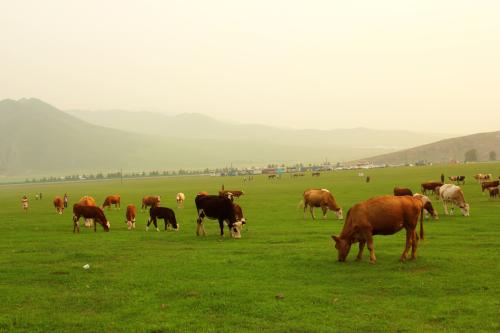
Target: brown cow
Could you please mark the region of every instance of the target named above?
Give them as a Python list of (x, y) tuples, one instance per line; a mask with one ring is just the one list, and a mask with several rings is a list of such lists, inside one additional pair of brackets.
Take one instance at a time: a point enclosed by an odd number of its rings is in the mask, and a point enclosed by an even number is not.
[(120, 208), (121, 199), (120, 195), (111, 195), (106, 197), (104, 202), (101, 208), (104, 210), (107, 206), (109, 210), (110, 208), (111, 210), (111, 205), (114, 205), (116, 209)]
[(63, 214), (64, 208), (64, 202), (62, 198), (58, 196), (56, 196), (53, 201), (53, 203), (57, 213), (59, 214)]
[(126, 209), (126, 221), (125, 221), (127, 224), (128, 230), (135, 229), (135, 225), (137, 212), (136, 206), (132, 204), (129, 204)]
[(149, 207), (158, 207), (160, 203), (160, 196), (146, 196), (142, 199), (142, 203), (141, 210), (143, 210), (143, 211)]
[(338, 260), (342, 262), (346, 261), (347, 256), (353, 243), (359, 242), (359, 251), (357, 256), (357, 260), (361, 260), (364, 247), (366, 243), (370, 252), (370, 262), (375, 263), (376, 259), (373, 242), (373, 235), (390, 235), (399, 231), (404, 227), (406, 230), (406, 245), (399, 261), (404, 261), (411, 246), (412, 248), (411, 259), (415, 259), (417, 250), (418, 240), (416, 229), (420, 214), (420, 238), (424, 239), (423, 222), (423, 205), (420, 199), (408, 196), (383, 196), (373, 198), (355, 205), (348, 211), (346, 220), (340, 236), (331, 236), (336, 244), (335, 246), (338, 251)]
[[(73, 205), (73, 223), (74, 227), (73, 232), (77, 231), (79, 234), (80, 230), (79, 225), (79, 220), (82, 216), (86, 219), (92, 219), (97, 222), (100, 223), (105, 231), (109, 231), (110, 225), (109, 221), (106, 218), (101, 208), (94, 206), (84, 206), (77, 203)], [(94, 223), (94, 231), (96, 231), (96, 223)]]
[(312, 172), (312, 177), (319, 177), (320, 176), (320, 172)]
[(488, 188), (488, 190), (490, 198), (494, 198), (499, 197), (499, 188), (497, 187), (492, 187)]
[(242, 222), (242, 225), (244, 225), (246, 224), (246, 220), (243, 214), (241, 206), (235, 203), (233, 203), (236, 220), (238, 222)]
[(240, 190), (220, 190), (219, 192), (219, 196), (224, 196), (229, 197), (232, 201), (234, 197), (238, 198), (244, 194), (244, 192)]
[(413, 196), (411, 189), (407, 188), (395, 187), (393, 190), (394, 195), (397, 196), (404, 196), (406, 195)]
[(485, 189), (493, 187), (498, 187), (500, 185), (500, 181), (498, 180), (494, 180), (496, 181), (492, 181), (486, 182), (486, 181), (481, 183), (482, 192), (484, 192)]
[(198, 192), (197, 195), (198, 196), (204, 196), (209, 195), (208, 192), (204, 191), (200, 191), (202, 192)]
[(328, 209), (333, 210), (336, 214), (338, 219), (343, 219), (342, 208), (337, 204), (335, 199), (329, 190), (325, 189), (311, 189), (303, 192), (303, 201), (299, 204), (304, 205), (304, 218), (305, 220), (306, 210), (309, 205), (311, 215), (314, 221), (315, 218), (313, 210), (314, 207), (321, 207), (323, 213), (323, 217), (325, 220)]
[(427, 196), (417, 193), (412, 196), (421, 200), (424, 206), (423, 205), (425, 213), (426, 211), (426, 217), (428, 213), (429, 214), (434, 218), (432, 219), (438, 220), (439, 218), (437, 211), (434, 208), (431, 201)]
[(437, 197), (439, 194), (439, 187), (443, 185), (443, 183), (441, 182), (428, 181), (421, 184), (421, 190), (423, 194), (427, 194), (428, 191), (430, 191), (434, 193)]
[(490, 180), (492, 177), (492, 175), (490, 174), (484, 174), (480, 173), (475, 175), (474, 174), (474, 179), (478, 182), (480, 183), (484, 181)]

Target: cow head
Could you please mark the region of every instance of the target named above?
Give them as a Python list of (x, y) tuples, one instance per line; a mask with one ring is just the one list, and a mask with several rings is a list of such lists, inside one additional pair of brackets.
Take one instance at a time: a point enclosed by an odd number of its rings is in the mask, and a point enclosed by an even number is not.
[(339, 220), (343, 219), (343, 212), (341, 208), (339, 208), (339, 209), (335, 211), (335, 213), (337, 217)]
[(347, 240), (346, 240), (334, 235), (332, 235), (332, 239), (336, 242), (335, 247), (338, 251), (338, 261), (341, 262), (345, 262), (348, 254), (350, 250), (351, 244), (352, 243)]
[(106, 222), (102, 224), (105, 231), (109, 231), (110, 227), (110, 223), (111, 222), (107, 221)]
[(239, 239), (241, 238), (241, 234), (242, 226), (243, 225), (242, 221), (238, 221), (234, 223), (230, 226), (231, 236), (234, 238)]
[(466, 203), (463, 207), (460, 207), (461, 211), (463, 216), (469, 216), (470, 214), (470, 208), (469, 204)]

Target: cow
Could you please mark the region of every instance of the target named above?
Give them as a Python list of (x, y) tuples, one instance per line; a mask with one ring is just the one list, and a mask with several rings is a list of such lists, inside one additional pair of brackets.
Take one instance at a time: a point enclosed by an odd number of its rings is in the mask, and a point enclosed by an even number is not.
[(493, 198), (499, 197), (499, 188), (497, 187), (490, 187), (489, 189), (488, 187), (489, 197), (495, 199)]
[(337, 204), (335, 199), (329, 190), (325, 189), (311, 189), (303, 192), (303, 201), (299, 204), (302, 205), (303, 203), (304, 208), (303, 213), (304, 211), (303, 218), (305, 219), (307, 206), (309, 206), (311, 215), (314, 221), (315, 219), (314, 213), (313, 211), (314, 207), (321, 207), (323, 214), (323, 218), (325, 220), (328, 209), (329, 209), (335, 212), (338, 219), (342, 219), (343, 215), (341, 207)]
[(332, 238), (335, 242), (335, 246), (338, 251), (338, 261), (345, 262), (348, 254), (353, 243), (359, 242), (359, 251), (357, 256), (357, 260), (361, 260), (365, 244), (367, 244), (370, 252), (370, 262), (375, 263), (376, 259), (373, 242), (373, 235), (390, 235), (399, 231), (404, 228), (406, 229), (406, 245), (399, 261), (405, 261), (410, 247), (412, 248), (411, 259), (416, 259), (416, 255), (418, 240), (416, 229), (420, 215), (420, 238), (424, 240), (423, 219), (423, 205), (422, 200), (411, 196), (380, 196), (368, 200), (355, 205), (348, 211), (345, 223), (339, 236), (332, 235)]
[(209, 193), (205, 191), (200, 191), (202, 192), (198, 192), (197, 195), (198, 196), (210, 195), (209, 194)]
[(421, 200), (424, 206), (424, 212), (431, 215), (434, 218), (432, 219), (438, 220), (439, 218), (437, 211), (434, 208), (431, 201), (427, 196), (417, 193), (412, 196)]
[[(105, 231), (109, 231), (110, 226), (110, 222), (106, 218), (104, 214), (102, 209), (96, 206), (85, 206), (78, 203), (73, 205), (73, 227), (74, 225), (73, 234), (75, 231), (80, 232), (79, 224), (79, 220), (82, 216), (86, 219), (92, 219), (102, 225), (102, 226)], [(94, 223), (94, 230), (96, 233), (96, 223)]]
[(465, 176), (451, 176), (449, 177), (448, 177), (450, 181), (455, 182), (458, 186), (460, 183), (465, 184)]
[(312, 177), (319, 177), (320, 176), (320, 172), (312, 172)]
[(135, 229), (135, 224), (136, 220), (137, 210), (136, 206), (132, 204), (128, 204), (126, 208), (126, 221), (125, 221), (127, 224), (128, 230)]
[(237, 223), (238, 221), (242, 223), (242, 226), (246, 224), (246, 220), (243, 214), (241, 206), (235, 203), (233, 203), (234, 211)]
[(145, 196), (144, 198), (143, 196), (141, 210), (143, 210), (143, 211), (149, 207), (155, 207), (159, 206), (160, 202), (160, 196)]
[(470, 216), (470, 208), (469, 204), (465, 202), (464, 195), (462, 190), (459, 186), (452, 184), (445, 184), (439, 188), (439, 194), (440, 198), (444, 205), (445, 214), (449, 216), (447, 205), (448, 203), (452, 204), (451, 211), (451, 215), (455, 214), (454, 213), (454, 209), (453, 205), (457, 205), (461, 209), (462, 215), (466, 216)]
[(474, 179), (479, 183), (490, 180), (492, 177), (492, 175), (490, 174), (484, 174), (480, 173), (475, 175), (474, 174)]
[(172, 209), (165, 207), (161, 207), (155, 206), (150, 208), (149, 213), (150, 213), (150, 217), (147, 222), (146, 231), (148, 231), (151, 223), (153, 223), (157, 231), (159, 231), (157, 224), (157, 219), (163, 219), (165, 224), (165, 231), (167, 231), (167, 226), (170, 225), (174, 230), (179, 231), (179, 225), (177, 222), (174, 211)]
[(412, 190), (408, 188), (394, 187), (393, 192), (395, 197), (396, 196), (404, 196), (406, 195), (413, 196)]
[(177, 207), (179, 208), (183, 208), (184, 206), (185, 198), (185, 194), (183, 193), (177, 193), (176, 196)]
[(269, 180), (278, 179), (277, 175), (275, 174), (270, 174), (272, 175), (268, 175), (268, 178)]
[(486, 181), (481, 183), (482, 192), (484, 192), (485, 189), (493, 187), (498, 187), (500, 184), (500, 180), (496, 180), (492, 181)]
[(234, 198), (238, 198), (244, 194), (244, 192), (240, 190), (223, 190), (219, 191), (219, 196), (227, 196), (229, 195)]
[(101, 208), (104, 210), (107, 206), (109, 208), (107, 209), (111, 209), (111, 205), (115, 205), (115, 208), (120, 208), (121, 199), (120, 195), (111, 195), (106, 197), (104, 202)]
[(64, 208), (64, 202), (62, 198), (58, 196), (56, 196), (53, 201), (53, 203), (57, 213), (59, 214), (63, 214)]
[(434, 193), (437, 196), (439, 192), (439, 187), (443, 185), (443, 183), (441, 182), (429, 181), (421, 184), (421, 190), (424, 195), (428, 193), (428, 191), (430, 191)]
[[(89, 196), (82, 196), (77, 203), (80, 205), (85, 206), (98, 206), (96, 205), (96, 201), (93, 197)], [(84, 223), (85, 227), (90, 228), (94, 225), (94, 223), (93, 219), (89, 219), (85, 218), (85, 222)]]
[(198, 195), (195, 199), (198, 217), (197, 220), (197, 230), (196, 232), (198, 236), (206, 234), (203, 224), (203, 220), (206, 216), (210, 219), (215, 219), (219, 221), (220, 232), (221, 238), (224, 234), (224, 222), (226, 222), (233, 238), (241, 238), (241, 231), (243, 223), (242, 221), (237, 221), (235, 213), (235, 209), (232, 201), (226, 197), (215, 195), (204, 195), (202, 196)]

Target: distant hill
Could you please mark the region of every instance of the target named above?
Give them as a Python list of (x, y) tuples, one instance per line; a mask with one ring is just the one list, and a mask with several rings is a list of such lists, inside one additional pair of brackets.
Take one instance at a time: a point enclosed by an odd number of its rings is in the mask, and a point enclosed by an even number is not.
[(437, 142), (416, 147), (392, 153), (367, 158), (364, 160), (377, 164), (385, 163), (389, 164), (412, 163), (416, 161), (423, 160), (430, 162), (439, 162), (462, 161), (465, 159), (465, 154), (468, 150), (477, 149), (477, 156), (479, 161), (488, 161), (490, 151), (495, 151), (499, 159), (500, 157), (500, 131), (482, 133), (442, 140)]
[[(134, 132), (164, 136), (197, 139), (232, 140), (271, 143), (297, 147), (310, 147), (319, 146), (323, 147), (325, 152), (319, 158), (329, 157), (332, 161), (340, 161), (348, 159), (352, 156), (365, 156), (385, 152), (390, 152), (439, 140), (452, 136), (444, 134), (416, 133), (407, 131), (391, 130), (376, 130), (364, 128), (325, 130), (298, 130), (251, 124), (238, 124), (220, 121), (204, 115), (195, 113), (172, 116), (159, 113), (147, 112), (134, 112), (117, 110), (107, 111), (83, 111), (71, 110), (65, 112), (93, 124)], [(297, 157), (300, 161), (302, 151), (298, 150)]]

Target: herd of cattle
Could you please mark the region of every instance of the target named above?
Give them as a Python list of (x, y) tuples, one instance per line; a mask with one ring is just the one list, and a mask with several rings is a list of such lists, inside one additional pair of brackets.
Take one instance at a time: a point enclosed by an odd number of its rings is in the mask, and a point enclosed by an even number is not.
[[(466, 201), (459, 183), (465, 184), (465, 176), (453, 176), (448, 178), (457, 184), (445, 184), (437, 180), (421, 183), (421, 194), (412, 192), (409, 188), (397, 187), (393, 188), (393, 195), (379, 196), (354, 205), (347, 213), (345, 222), (340, 235), (331, 237), (335, 242), (339, 261), (345, 261), (352, 244), (359, 243), (358, 261), (362, 258), (362, 253), (366, 244), (370, 252), (370, 262), (374, 263), (376, 260), (373, 243), (373, 236), (394, 234), (404, 228), (406, 232), (406, 244), (400, 260), (405, 261), (411, 247), (411, 258), (415, 260), (419, 237), (416, 228), (420, 216), (420, 239), (424, 238), (423, 220), (425, 215), (430, 215), (435, 219), (439, 218), (428, 195), (433, 195), (443, 203), (445, 215), (454, 214), (454, 206), (459, 207), (463, 216), (470, 216), (470, 206)], [(199, 192), (195, 198), (197, 214), (197, 236), (206, 235), (203, 223), (204, 218), (218, 220), (220, 228), (220, 235), (224, 236), (224, 224), (228, 226), (232, 237), (241, 239), (241, 230), (246, 223), (241, 206), (234, 202), (234, 198), (238, 198), (244, 194), (241, 190), (222, 190), (216, 195), (210, 195), (206, 192)], [(96, 223), (100, 223), (105, 231), (109, 231), (110, 225), (104, 214), (104, 208), (120, 208), (121, 199), (120, 195), (109, 195), (99, 208), (94, 198), (86, 195), (73, 205), (73, 232), (80, 232), (79, 220), (84, 217), (86, 227), (93, 227), (96, 232)], [(329, 209), (335, 213), (338, 219), (343, 219), (343, 212), (330, 191), (326, 189), (309, 189), (304, 192), (302, 202), (304, 218), (308, 207), (313, 220), (315, 219), (314, 208), (321, 208), (324, 219)], [(145, 196), (142, 200), (141, 210), (144, 211), (149, 208), (149, 218), (147, 222), (146, 232), (152, 222), (158, 232), (157, 219), (164, 219), (165, 231), (170, 227), (178, 232), (179, 227), (174, 210), (160, 206), (160, 196)], [(500, 180), (492, 180), (491, 174), (479, 174), (473, 177), (481, 184), (482, 193), (487, 189), (493, 199), (498, 197)], [(135, 229), (137, 210), (136, 205), (130, 204), (126, 207), (125, 217), (128, 229)], [(53, 201), (57, 212), (62, 215), (64, 208), (64, 200), (57, 196)], [(183, 193), (177, 193), (176, 200), (178, 208), (183, 208), (186, 197)], [(447, 208), (451, 204), (451, 213)]]

